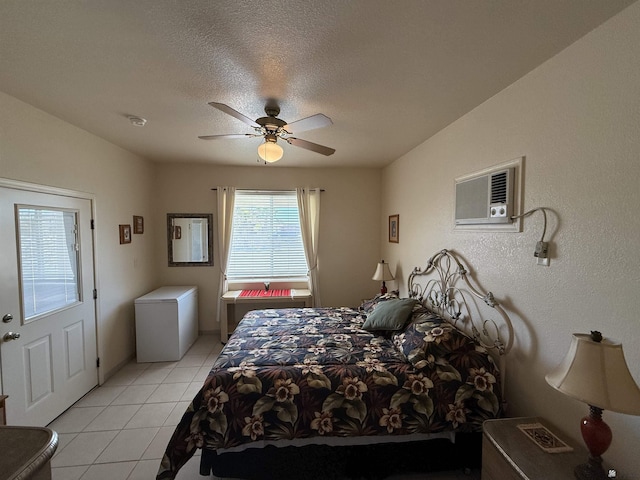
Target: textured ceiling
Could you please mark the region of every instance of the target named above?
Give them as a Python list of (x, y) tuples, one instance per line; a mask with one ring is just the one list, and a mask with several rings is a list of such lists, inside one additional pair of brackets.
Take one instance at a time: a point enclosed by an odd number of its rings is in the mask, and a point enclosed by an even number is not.
[[(0, 1), (0, 90), (153, 161), (187, 161), (234, 165), (256, 165), (257, 138), (205, 141), (196, 138), (201, 135), (253, 132), (248, 125), (207, 105), (211, 101), (224, 103), (253, 119), (262, 116), (266, 97), (279, 98), (282, 119), (289, 122), (321, 112), (331, 118), (334, 125), (295, 136), (337, 149), (329, 158), (284, 143), (284, 158), (274, 166), (382, 166), (391, 162), (512, 83), (633, 2), (629, 0), (315, 0), (246, 1), (228, 0), (94, 0), (90, 1), (4, 0)], [(126, 117), (129, 113), (149, 120), (144, 128), (133, 127)]]

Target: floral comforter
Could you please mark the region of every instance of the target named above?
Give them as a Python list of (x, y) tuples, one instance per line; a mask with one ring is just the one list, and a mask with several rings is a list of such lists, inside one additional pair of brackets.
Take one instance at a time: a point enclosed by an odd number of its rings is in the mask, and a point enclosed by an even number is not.
[(469, 338), (436, 316), (425, 311), (414, 311), (413, 319), (405, 329), (391, 335), (379, 336), (362, 329), (366, 314), (349, 308), (253, 310), (245, 316), (216, 361), (206, 381), (188, 408), (169, 442), (156, 479), (171, 479), (198, 448), (218, 450), (244, 446), (261, 445), (265, 441), (305, 439), (312, 438), (319, 441), (333, 437), (397, 436), (452, 431), (481, 431), (482, 421), (500, 416), (499, 374), (490, 356)]

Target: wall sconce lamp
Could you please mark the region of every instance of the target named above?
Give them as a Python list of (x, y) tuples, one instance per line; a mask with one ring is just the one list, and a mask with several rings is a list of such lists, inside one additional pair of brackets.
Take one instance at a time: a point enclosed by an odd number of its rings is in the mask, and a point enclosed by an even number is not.
[(574, 473), (577, 478), (583, 480), (604, 479), (608, 478), (603, 469), (601, 457), (611, 444), (612, 434), (610, 427), (602, 420), (602, 411), (606, 410), (633, 415), (640, 415), (640, 389), (632, 377), (625, 360), (621, 344), (611, 339), (603, 339), (600, 332), (594, 331), (590, 334), (573, 334), (572, 341), (568, 353), (560, 365), (545, 376), (546, 380), (552, 387), (569, 396), (588, 404), (590, 408), (590, 414), (581, 419), (581, 430), (584, 441), (589, 451), (589, 458), (587, 463), (576, 466)]
[(375, 272), (372, 278), (372, 280), (378, 281), (382, 281), (382, 284), (380, 292), (382, 294), (387, 294), (387, 289), (385, 281), (390, 280), (394, 280), (394, 276), (390, 273), (389, 264), (384, 262), (382, 259), (378, 264)]
[(536, 257), (538, 265), (549, 266), (550, 264), (549, 251), (548, 253), (549, 242), (545, 241), (544, 239), (547, 227), (547, 207), (539, 207), (530, 210), (520, 215), (511, 216), (510, 219), (513, 220), (528, 216), (538, 211), (542, 212), (544, 221), (542, 235), (540, 241), (537, 242), (534, 252), (534, 257)]

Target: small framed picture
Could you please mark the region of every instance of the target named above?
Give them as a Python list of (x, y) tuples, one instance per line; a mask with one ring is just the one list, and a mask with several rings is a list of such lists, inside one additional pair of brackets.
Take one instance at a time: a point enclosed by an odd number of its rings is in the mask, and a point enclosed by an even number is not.
[(120, 244), (126, 244), (131, 243), (131, 226), (129, 225), (119, 225), (119, 234)]
[(134, 214), (133, 219), (133, 233), (136, 234), (143, 234), (144, 232), (144, 220), (142, 216), (135, 216)]
[(389, 216), (389, 242), (394, 243), (399, 243), (399, 214)]

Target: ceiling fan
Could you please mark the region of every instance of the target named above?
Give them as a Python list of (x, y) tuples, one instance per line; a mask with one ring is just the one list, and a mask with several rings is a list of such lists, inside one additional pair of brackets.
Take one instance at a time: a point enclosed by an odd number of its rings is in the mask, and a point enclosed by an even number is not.
[(254, 121), (225, 104), (209, 101), (209, 105), (242, 121), (254, 129), (254, 133), (213, 135), (199, 136), (200, 139), (207, 140), (253, 137), (264, 137), (264, 142), (258, 147), (258, 154), (264, 162), (272, 163), (282, 158), (284, 149), (276, 143), (279, 138), (292, 145), (328, 156), (334, 153), (335, 149), (291, 136), (295, 132), (305, 131), (332, 125), (331, 119), (323, 114), (317, 114), (289, 123), (276, 117), (281, 112), (276, 100), (268, 99), (265, 108), (266, 117), (260, 117)]

